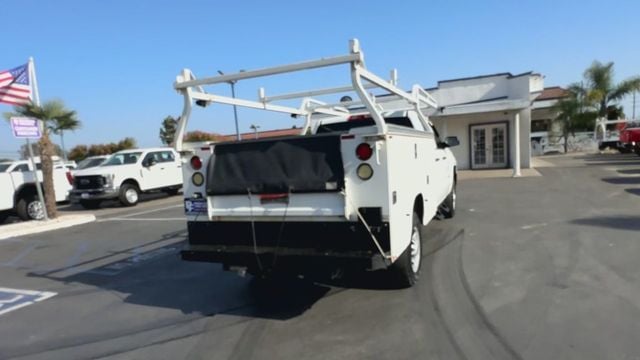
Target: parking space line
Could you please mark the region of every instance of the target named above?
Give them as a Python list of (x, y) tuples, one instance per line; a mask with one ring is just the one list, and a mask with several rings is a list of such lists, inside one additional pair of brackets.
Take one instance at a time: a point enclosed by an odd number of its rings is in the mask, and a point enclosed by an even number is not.
[(116, 217), (112, 217), (114, 218), (110, 218), (98, 220), (96, 221), (99, 222), (122, 221), (186, 221), (186, 217), (166, 218), (132, 218)]
[(176, 204), (178, 205), (175, 205), (154, 209), (138, 212), (121, 216), (110, 218), (100, 219), (103, 220), (113, 219), (120, 218), (128, 218), (136, 216), (158, 212), (175, 208), (183, 207), (185, 205), (181, 204)]
[[(13, 311), (18, 309), (47, 299), (57, 295), (57, 293), (53, 292), (37, 291), (29, 290), (13, 289), (0, 287), (0, 292), (7, 296), (16, 295), (10, 298), (0, 299), (0, 315)], [(1, 308), (6, 307), (5, 310)]]

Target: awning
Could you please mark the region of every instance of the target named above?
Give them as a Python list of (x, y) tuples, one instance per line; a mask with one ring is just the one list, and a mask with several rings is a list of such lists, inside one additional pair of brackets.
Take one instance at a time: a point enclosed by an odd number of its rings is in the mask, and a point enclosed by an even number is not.
[(467, 115), (479, 113), (522, 110), (530, 106), (531, 102), (527, 100), (508, 100), (497, 100), (454, 105), (442, 106), (430, 113), (429, 116), (434, 117), (439, 117), (457, 115)]

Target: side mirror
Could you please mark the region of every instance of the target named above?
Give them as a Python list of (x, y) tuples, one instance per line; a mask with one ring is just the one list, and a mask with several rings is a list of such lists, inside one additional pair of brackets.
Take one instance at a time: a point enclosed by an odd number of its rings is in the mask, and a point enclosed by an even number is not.
[(157, 160), (154, 158), (150, 158), (147, 162), (146, 166), (149, 167), (153, 166), (157, 164)]
[(448, 138), (447, 136), (444, 142), (447, 146), (447, 147), (451, 147), (458, 146), (460, 143), (457, 137), (455, 136), (449, 136)]

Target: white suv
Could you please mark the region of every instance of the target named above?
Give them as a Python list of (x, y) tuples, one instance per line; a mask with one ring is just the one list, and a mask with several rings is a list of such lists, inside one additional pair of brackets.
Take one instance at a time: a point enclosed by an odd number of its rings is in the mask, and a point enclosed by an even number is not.
[(163, 191), (173, 195), (177, 194), (182, 186), (182, 180), (181, 163), (179, 155), (172, 148), (151, 148), (149, 149), (136, 149), (121, 151), (114, 154), (100, 166), (75, 172), (73, 188), (69, 199), (74, 203), (78, 203), (85, 208), (98, 208), (102, 200), (111, 199), (118, 199), (124, 206), (133, 206), (138, 204), (140, 192)]

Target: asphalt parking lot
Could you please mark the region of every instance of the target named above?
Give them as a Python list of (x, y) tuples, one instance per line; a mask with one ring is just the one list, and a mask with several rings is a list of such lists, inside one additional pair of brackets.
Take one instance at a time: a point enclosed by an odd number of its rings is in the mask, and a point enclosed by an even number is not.
[[(180, 196), (147, 201), (134, 208), (113, 207), (97, 211), (97, 222), (71, 228), (0, 241), (0, 292), (15, 289), (24, 291), (0, 298), (0, 359), (142, 359), (300, 359), (354, 358), (435, 359), (640, 359), (640, 262), (640, 156), (604, 154), (546, 157), (553, 166), (538, 169), (542, 177), (463, 180), (459, 185), (459, 210), (455, 219), (432, 222), (424, 231), (428, 249), (419, 283), (411, 289), (400, 290), (383, 288), (372, 275), (324, 283), (293, 281), (265, 290), (250, 279), (223, 272), (218, 265), (181, 262), (176, 256), (186, 236)], [(21, 308), (10, 309), (21, 295)]]

